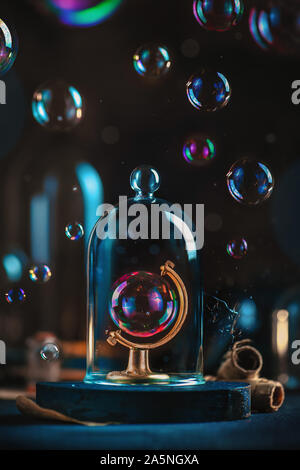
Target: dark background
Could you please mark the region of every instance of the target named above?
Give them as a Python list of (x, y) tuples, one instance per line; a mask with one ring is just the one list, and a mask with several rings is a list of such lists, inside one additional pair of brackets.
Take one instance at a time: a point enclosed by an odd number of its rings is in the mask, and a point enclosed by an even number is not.
[[(278, 300), (285, 291), (300, 285), (299, 202), (300, 191), (299, 126), (300, 107), (291, 103), (291, 82), (300, 78), (299, 56), (260, 51), (249, 32), (248, 13), (253, 1), (246, 1), (246, 8), (242, 22), (228, 33), (205, 32), (194, 19), (191, 0), (125, 0), (119, 10), (106, 22), (91, 28), (66, 28), (36, 10), (32, 1), (1, 1), (1, 9), (17, 30), (19, 38), (19, 51), (14, 68), (3, 78), (7, 85), (7, 105), (0, 107), (1, 245), (3, 254), (14, 245), (26, 251), (28, 243), (28, 194), (43, 178), (46, 171), (52, 166), (59, 175), (61, 185), (57, 219), (62, 229), (69, 209), (83, 211), (79, 200), (74, 206), (70, 189), (73, 183), (72, 160), (78, 158), (87, 159), (97, 168), (104, 184), (104, 201), (115, 203), (119, 195), (130, 194), (129, 177), (133, 168), (142, 163), (152, 164), (160, 171), (162, 181), (159, 196), (173, 202), (205, 204), (205, 215), (217, 214), (223, 223), (216, 232), (207, 226), (203, 253), (205, 290), (227, 301), (232, 308), (239, 299), (253, 297), (259, 310), (254, 338), (265, 354), (269, 372), (274, 362), (271, 353), (271, 317)], [(50, 329), (65, 339), (83, 339), (85, 323), (83, 247), (69, 248), (63, 240), (55, 252), (57, 270), (50, 284), (28, 296), (27, 305), (12, 313), (3, 301), (2, 312), (3, 338), (14, 348), (24, 345), (24, 338), (40, 329)], [(80, 90), (86, 103), (85, 121), (67, 135), (59, 136), (49, 133), (33, 120), (30, 105), (33, 92), (41, 83), (60, 76)], [(271, 198), (260, 206), (252, 208), (240, 205), (230, 196), (226, 186), (226, 173), (234, 162), (243, 156), (252, 156), (268, 165), (276, 182)], [(232, 86), (232, 97), (227, 108), (214, 113), (203, 113), (193, 108), (186, 98), (185, 85), (190, 75), (203, 66), (210, 66), (225, 74)], [(154, 40), (166, 45), (172, 54), (172, 69), (165, 78), (154, 83), (139, 76), (133, 68), (132, 55), (138, 47)], [(182, 146), (186, 136), (198, 131), (209, 135), (216, 141), (217, 155), (208, 167), (196, 168), (188, 165), (182, 156)], [(243, 260), (233, 260), (226, 252), (226, 242), (238, 236), (244, 236), (248, 242), (249, 252)], [(181, 50), (186, 39), (194, 39), (199, 45), (199, 53), (193, 58), (186, 57)], [(119, 141), (108, 145), (103, 139), (103, 130), (108, 126), (115, 126), (119, 132)], [(5, 292), (7, 281), (3, 272), (1, 294)], [(21, 285), (33, 289), (25, 275)]]

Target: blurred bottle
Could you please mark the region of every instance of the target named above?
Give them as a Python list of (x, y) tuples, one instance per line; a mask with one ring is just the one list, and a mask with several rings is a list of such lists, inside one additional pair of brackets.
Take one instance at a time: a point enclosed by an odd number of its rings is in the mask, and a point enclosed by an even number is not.
[(272, 341), (274, 373), (277, 379), (283, 383), (287, 388), (292, 389), (300, 388), (300, 286), (297, 286), (284, 292), (279, 299), (276, 304), (272, 314)]

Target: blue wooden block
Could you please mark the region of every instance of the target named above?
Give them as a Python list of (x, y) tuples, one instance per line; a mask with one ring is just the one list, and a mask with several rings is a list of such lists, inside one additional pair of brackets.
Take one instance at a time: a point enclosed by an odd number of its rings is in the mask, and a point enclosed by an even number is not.
[(95, 385), (77, 382), (73, 383), (37, 383), (37, 404), (43, 407), (53, 409), (69, 416), (82, 420), (99, 422), (106, 421), (111, 421), (127, 423), (182, 422), (201, 422), (244, 419), (250, 416), (251, 409), (250, 402), (250, 386), (244, 383), (230, 382), (209, 382), (202, 385), (185, 387), (181, 386), (166, 387), (161, 385), (149, 385), (145, 386), (137, 385), (123, 386)]

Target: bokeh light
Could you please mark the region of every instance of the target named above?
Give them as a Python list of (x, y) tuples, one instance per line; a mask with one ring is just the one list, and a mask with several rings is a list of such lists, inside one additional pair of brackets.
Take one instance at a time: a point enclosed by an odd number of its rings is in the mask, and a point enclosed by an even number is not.
[(5, 295), (5, 296), (7, 303), (12, 304), (12, 303), (17, 304), (23, 303), (25, 301), (26, 297), (25, 291), (21, 288), (12, 288), (8, 290), (8, 291)]
[(247, 241), (243, 238), (239, 238), (239, 239), (232, 240), (228, 242), (227, 247), (226, 247), (228, 255), (235, 259), (240, 259), (244, 257), (247, 253), (248, 249)]
[(198, 136), (191, 137), (186, 140), (183, 147), (183, 156), (186, 161), (190, 164), (196, 166), (201, 166), (205, 165), (211, 161), (215, 156), (215, 146), (212, 140), (206, 136), (202, 135), (196, 135)]
[(233, 164), (226, 176), (227, 180), (227, 186), (231, 195), (237, 202), (249, 205), (257, 205), (269, 198), (272, 193), (274, 186), (274, 180), (270, 171), (266, 165), (248, 158), (244, 158), (239, 160)]
[(40, 125), (50, 130), (57, 131), (67, 131), (73, 128), (79, 124), (83, 117), (83, 101), (81, 95), (74, 86), (68, 84), (62, 80), (56, 80), (43, 83), (34, 93), (32, 103), (32, 108), (33, 116)]
[(111, 297), (109, 308), (111, 318), (116, 325), (128, 334), (139, 337), (150, 337), (166, 330), (174, 322), (178, 309), (178, 303), (175, 291), (172, 289), (167, 280), (156, 274), (140, 271), (136, 271), (123, 276), (115, 282), (112, 288)]
[(65, 227), (65, 234), (69, 240), (74, 241), (78, 240), (82, 238), (84, 234), (84, 230), (82, 225), (80, 223), (76, 222), (75, 223), (69, 224)]
[(54, 361), (59, 359), (60, 353), (58, 346), (54, 343), (47, 343), (41, 348), (40, 353), (40, 357), (45, 361), (50, 361), (48, 362)]
[(239, 22), (242, 16), (244, 8), (243, 0), (194, 0), (193, 5), (193, 10), (195, 18), (202, 27), (208, 30), (218, 31), (220, 32), (229, 30)]
[(152, 79), (156, 79), (161, 77), (165, 75), (169, 70), (171, 65), (171, 61), (169, 53), (166, 47), (162, 45), (158, 44), (146, 44), (148, 45), (141, 46), (135, 53), (133, 57), (133, 63), (134, 67), (138, 74), (144, 77)]
[(224, 107), (228, 104), (231, 94), (231, 89), (228, 81), (224, 75), (218, 72), (208, 69), (202, 69), (200, 72), (196, 73), (190, 77), (186, 85), (186, 90), (189, 101), (196, 109), (211, 112), (218, 110)]
[(257, 330), (260, 325), (259, 312), (256, 304), (252, 297), (248, 297), (250, 298), (245, 298), (237, 302), (234, 309), (238, 312), (239, 316), (237, 323), (237, 327), (241, 330), (242, 333), (248, 334), (253, 332)]
[(33, 282), (41, 284), (45, 283), (49, 281), (52, 275), (50, 268), (47, 265), (43, 264), (39, 264), (41, 265), (37, 265), (30, 267), (29, 272), (29, 277)]
[(15, 31), (9, 29), (5, 22), (0, 18), (0, 76), (2, 76), (10, 70), (13, 65), (17, 55), (18, 49), (18, 39)]
[(44, 0), (44, 6), (57, 17), (61, 24), (76, 27), (90, 27), (102, 23), (114, 14), (124, 1), (122, 0)]

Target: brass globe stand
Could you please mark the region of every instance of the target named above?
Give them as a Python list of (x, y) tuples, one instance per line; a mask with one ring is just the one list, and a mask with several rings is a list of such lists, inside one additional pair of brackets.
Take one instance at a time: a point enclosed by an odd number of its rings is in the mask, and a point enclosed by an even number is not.
[(112, 381), (121, 383), (123, 382), (128, 383), (151, 382), (160, 381), (158, 382), (170, 381), (169, 374), (158, 373), (152, 372), (149, 365), (149, 350), (159, 347), (165, 344), (178, 334), (183, 325), (187, 315), (188, 307), (188, 298), (185, 286), (181, 278), (174, 270), (175, 264), (170, 261), (166, 261), (164, 265), (160, 268), (161, 272), (161, 276), (167, 275), (173, 282), (177, 289), (179, 297), (179, 310), (176, 321), (172, 329), (165, 336), (155, 343), (148, 343), (142, 344), (131, 342), (123, 337), (121, 330), (111, 331), (107, 332), (108, 336), (107, 341), (112, 347), (118, 343), (129, 348), (129, 356), (127, 368), (123, 371), (114, 371), (107, 374), (106, 378)]

